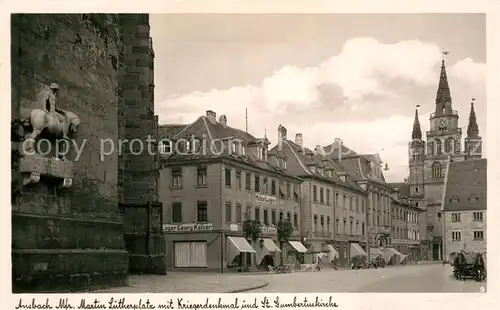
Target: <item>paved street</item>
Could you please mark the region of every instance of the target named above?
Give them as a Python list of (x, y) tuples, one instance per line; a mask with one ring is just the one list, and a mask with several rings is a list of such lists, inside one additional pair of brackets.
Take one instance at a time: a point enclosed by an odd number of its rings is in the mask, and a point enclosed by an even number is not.
[(209, 274), (171, 273), (165, 276), (144, 275), (131, 277), (130, 286), (96, 291), (100, 293), (170, 293), (222, 293), (261, 287), (257, 289), (250, 290), (249, 293), (298, 293), (321, 292), (357, 292), (402, 293), (463, 292), (480, 293), (482, 287), (486, 288), (486, 283), (472, 280), (462, 281), (455, 280), (452, 276), (452, 269), (449, 265), (433, 264), (424, 264), (420, 265), (413, 265), (362, 270), (334, 270), (328, 269), (321, 272), (299, 272), (288, 274)]
[(479, 283), (473, 280), (461, 281), (455, 280), (452, 276), (452, 269), (449, 265), (433, 264), (425, 264), (394, 267), (389, 267), (381, 269), (354, 270), (341, 270), (337, 271), (327, 270), (322, 272), (275, 275), (269, 276), (269, 285), (263, 288), (251, 291), (253, 293), (285, 293), (332, 292), (367, 292), (394, 293), (405, 292), (420, 293), (443, 292), (463, 292), (480, 293), (481, 286), (486, 287), (486, 282)]

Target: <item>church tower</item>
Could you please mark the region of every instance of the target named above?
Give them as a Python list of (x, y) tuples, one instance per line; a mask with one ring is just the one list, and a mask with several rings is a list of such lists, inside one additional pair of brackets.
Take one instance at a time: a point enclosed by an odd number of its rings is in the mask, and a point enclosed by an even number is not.
[(422, 134), (419, 119), (418, 113), (418, 109), (416, 109), (412, 133), (412, 139), (409, 145), (409, 170), (410, 170), (408, 182), (410, 189), (410, 195), (415, 202), (416, 200), (416, 206), (424, 207), (421, 203), (418, 203), (419, 198), (423, 198), (424, 192), (424, 167), (425, 145), (422, 139)]
[(474, 99), (472, 99), (468, 125), (467, 130), (467, 136), (465, 139), (465, 149), (464, 151), (466, 160), (470, 160), (479, 159), (482, 157), (482, 140), (479, 134), (479, 130), (476, 118), (474, 107)]
[[(464, 160), (464, 155), (461, 150), (462, 131), (458, 124), (459, 116), (457, 111), (453, 110), (451, 94), (447, 76), (445, 60), (443, 56), (440, 72), (439, 81), (435, 101), (435, 111), (430, 116), (430, 129), (426, 134), (426, 153), (424, 159), (424, 192), (425, 208), (427, 212), (426, 231), (424, 235), (426, 236), (428, 248), (428, 259), (435, 260), (442, 260), (442, 242), (443, 234), (442, 227), (444, 219), (441, 212), (442, 193), (443, 193), (446, 170), (446, 166), (449, 161), (459, 161)], [(446, 51), (442, 55), (448, 55)]]

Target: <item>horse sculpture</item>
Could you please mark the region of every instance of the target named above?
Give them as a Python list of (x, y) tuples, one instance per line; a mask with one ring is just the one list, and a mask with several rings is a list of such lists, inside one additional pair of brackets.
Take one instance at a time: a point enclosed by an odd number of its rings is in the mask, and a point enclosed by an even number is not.
[(45, 130), (50, 135), (53, 137), (69, 140), (68, 134), (76, 132), (80, 124), (80, 119), (76, 114), (70, 111), (56, 109), (54, 113), (50, 113), (46, 110), (42, 109), (33, 109), (29, 111), (24, 110), (22, 115), (25, 126), (31, 126), (33, 130), (25, 137), (27, 143), (26, 147), (26, 151), (33, 151), (35, 139)]

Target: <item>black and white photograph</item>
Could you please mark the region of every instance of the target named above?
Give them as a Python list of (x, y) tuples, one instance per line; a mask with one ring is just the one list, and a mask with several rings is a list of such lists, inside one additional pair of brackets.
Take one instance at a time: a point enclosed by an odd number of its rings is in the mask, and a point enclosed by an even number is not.
[[(493, 112), (487, 106), (487, 13), (228, 13), (172, 13), (14, 13), (10, 15), (11, 164), (11, 294), (89, 294), (114, 297), (77, 302), (73, 308), (98, 309), (127, 309), (126, 294), (238, 293), (244, 299), (245, 294), (411, 293), (486, 293), (488, 280), (487, 245), (487, 157), (489, 146), (487, 116)], [(43, 297), (15, 299), (14, 305), (28, 310), (46, 305)], [(324, 298), (315, 305), (333, 307), (332, 297)]]

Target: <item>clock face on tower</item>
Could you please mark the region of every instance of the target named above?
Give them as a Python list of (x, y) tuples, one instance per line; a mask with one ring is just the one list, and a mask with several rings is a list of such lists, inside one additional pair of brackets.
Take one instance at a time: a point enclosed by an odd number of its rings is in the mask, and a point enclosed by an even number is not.
[(443, 118), (439, 120), (438, 123), (438, 127), (441, 128), (446, 128), (448, 124), (448, 123), (447, 119)]

